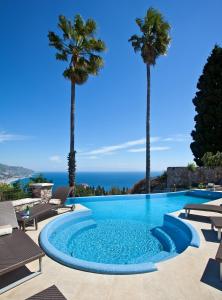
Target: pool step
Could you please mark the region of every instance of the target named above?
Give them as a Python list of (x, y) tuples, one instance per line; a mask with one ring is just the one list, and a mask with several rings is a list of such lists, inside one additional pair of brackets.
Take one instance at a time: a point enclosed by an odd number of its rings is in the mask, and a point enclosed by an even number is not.
[(157, 227), (153, 229), (152, 228), (152, 233), (160, 242), (163, 246), (164, 247), (164, 251), (168, 253), (173, 253), (177, 252), (177, 248), (175, 243), (171, 236), (170, 237), (169, 232), (166, 231), (166, 228), (162, 227)]
[(166, 225), (168, 226), (164, 225), (162, 228), (164, 231), (174, 243), (177, 253), (181, 253), (182, 252), (188, 247), (190, 242), (189, 238), (185, 232), (179, 228), (170, 224)]

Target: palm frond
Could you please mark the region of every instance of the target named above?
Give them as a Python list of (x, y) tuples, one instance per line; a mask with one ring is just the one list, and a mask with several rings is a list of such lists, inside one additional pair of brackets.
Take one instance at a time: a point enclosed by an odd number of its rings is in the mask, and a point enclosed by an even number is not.
[(145, 63), (152, 65), (156, 64), (155, 63), (157, 58), (161, 55), (165, 55), (169, 46), (171, 39), (169, 35), (170, 27), (169, 22), (165, 21), (161, 13), (157, 10), (151, 7), (148, 10), (144, 18), (143, 19), (137, 18), (136, 23), (139, 27), (142, 34), (141, 36), (133, 35), (129, 40), (134, 48), (135, 52), (141, 51), (141, 55)]
[(85, 34), (89, 36), (96, 34), (96, 24), (94, 20), (90, 19), (88, 19), (85, 24)]
[(56, 59), (58, 60), (67, 61), (68, 59), (67, 53), (64, 51), (60, 53), (56, 53)]
[(73, 83), (82, 84), (88, 79), (89, 75), (97, 75), (99, 71), (103, 65), (103, 59), (98, 54), (104, 51), (106, 47), (104, 42), (102, 40), (95, 37), (96, 31), (96, 25), (95, 20), (89, 19), (85, 22), (80, 15), (76, 15), (73, 24), (63, 16), (59, 16), (59, 21), (58, 26), (62, 32), (62, 37), (60, 37), (53, 32), (49, 32), (49, 36), (50, 46), (54, 46), (58, 51), (56, 54), (56, 59), (69, 62), (68, 66), (63, 73), (64, 77), (72, 81)]
[(50, 40), (49, 45), (54, 47), (58, 50), (62, 50), (63, 48), (62, 40), (60, 39), (58, 35), (57, 35), (53, 32), (49, 31), (48, 36), (49, 42)]

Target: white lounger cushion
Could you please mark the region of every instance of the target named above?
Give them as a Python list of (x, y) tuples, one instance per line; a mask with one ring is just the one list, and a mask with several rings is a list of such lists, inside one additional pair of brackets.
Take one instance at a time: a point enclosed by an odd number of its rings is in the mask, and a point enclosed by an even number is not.
[(10, 225), (3, 225), (1, 226), (0, 227), (0, 236), (11, 234), (12, 234), (12, 226)]
[(50, 199), (48, 203), (56, 205), (60, 205), (61, 204), (61, 200), (59, 199)]

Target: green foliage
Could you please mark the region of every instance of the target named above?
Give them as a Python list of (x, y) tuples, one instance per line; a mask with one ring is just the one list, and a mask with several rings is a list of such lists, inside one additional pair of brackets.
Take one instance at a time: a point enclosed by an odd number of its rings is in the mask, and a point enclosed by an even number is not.
[(135, 52), (140, 52), (143, 59), (144, 63), (151, 65), (155, 65), (157, 58), (162, 55), (166, 55), (171, 39), (169, 35), (170, 27), (169, 23), (165, 21), (163, 16), (157, 9), (149, 8), (146, 15), (143, 19), (137, 18), (136, 22), (141, 32), (141, 36), (135, 35), (131, 36), (129, 40), (134, 48)]
[(117, 187), (113, 187), (109, 190), (107, 191), (103, 188), (105, 187), (97, 186), (96, 188), (94, 187), (82, 185), (76, 185), (75, 188), (75, 196), (78, 197), (91, 196), (95, 196), (114, 195), (120, 195), (127, 194), (129, 193), (129, 189), (124, 187), (122, 189)]
[(4, 192), (11, 191), (13, 190), (13, 186), (9, 184), (4, 183), (0, 183), (0, 192)]
[(217, 151), (217, 153), (215, 154), (211, 153), (213, 152), (208, 152), (204, 154), (204, 156), (202, 158), (202, 162), (205, 167), (213, 167), (211, 168), (218, 167), (222, 167), (222, 152)]
[(81, 16), (77, 14), (74, 19), (73, 23), (64, 16), (59, 16), (59, 21), (58, 26), (62, 33), (62, 35), (60, 36), (51, 31), (48, 34), (49, 41), (49, 45), (53, 47), (57, 50), (56, 57), (57, 60), (66, 61), (68, 62), (68, 66), (63, 73), (64, 77), (70, 79), (73, 83), (80, 84), (85, 83), (90, 75), (97, 75), (99, 71), (103, 65), (103, 59), (98, 54), (104, 51), (106, 47), (104, 42), (100, 39), (96, 39), (96, 24), (94, 20), (90, 19), (84, 21)]
[(188, 163), (187, 167), (188, 171), (193, 172), (197, 171), (196, 170), (196, 165), (193, 163)]
[(203, 157), (208, 151), (215, 155), (218, 151), (222, 152), (222, 80), (222, 48), (216, 45), (213, 50), (211, 54), (208, 58), (203, 70), (203, 73), (200, 77), (197, 86), (197, 91), (192, 103), (195, 105), (195, 109), (197, 113), (195, 117), (195, 128), (191, 134), (193, 141), (190, 146), (198, 166), (202, 166), (204, 164)]
[(206, 186), (202, 183), (199, 183), (198, 186), (199, 189), (204, 189), (205, 187)]
[(11, 184), (0, 184), (0, 201), (13, 200), (20, 199), (28, 196), (27, 192), (24, 190), (23, 189), (19, 181), (17, 181)]
[(52, 183), (52, 180), (49, 180), (42, 175), (43, 174), (38, 174), (38, 175), (31, 177), (29, 182), (28, 185), (32, 183)]

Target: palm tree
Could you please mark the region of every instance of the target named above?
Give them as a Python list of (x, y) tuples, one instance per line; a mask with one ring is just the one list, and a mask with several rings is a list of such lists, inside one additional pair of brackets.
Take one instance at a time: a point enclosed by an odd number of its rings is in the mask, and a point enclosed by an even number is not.
[(150, 193), (150, 67), (155, 65), (157, 58), (162, 55), (166, 54), (171, 39), (169, 35), (170, 26), (168, 22), (165, 21), (161, 13), (153, 8), (149, 8), (146, 15), (143, 19), (137, 18), (136, 23), (139, 27), (141, 34), (140, 36), (136, 35), (131, 36), (129, 40), (134, 48), (135, 52), (140, 52), (144, 62), (146, 64), (147, 82), (147, 101), (146, 124), (146, 193)]
[(95, 20), (89, 19), (85, 22), (79, 14), (75, 16), (73, 23), (61, 15), (59, 18), (58, 26), (62, 33), (61, 37), (51, 31), (48, 33), (49, 45), (54, 47), (57, 51), (55, 59), (68, 62), (67, 66), (62, 75), (71, 82), (70, 132), (70, 151), (68, 155), (68, 161), (69, 183), (71, 190), (74, 191), (76, 166), (76, 155), (74, 139), (75, 127), (75, 95), (76, 85), (81, 85), (85, 83), (90, 75), (97, 75), (100, 69), (103, 65), (103, 59), (98, 54), (105, 50), (105, 43), (100, 39), (96, 39), (96, 25)]

